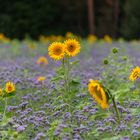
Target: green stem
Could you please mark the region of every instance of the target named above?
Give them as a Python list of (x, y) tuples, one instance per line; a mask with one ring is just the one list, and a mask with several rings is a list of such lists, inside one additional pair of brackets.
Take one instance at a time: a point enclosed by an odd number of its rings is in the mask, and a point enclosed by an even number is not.
[(67, 82), (68, 86), (68, 91), (70, 94), (70, 68), (69, 55), (67, 58), (68, 68), (67, 74), (68, 84)]
[(67, 94), (67, 79), (66, 75), (65, 62), (65, 58), (63, 58), (62, 63), (62, 64), (64, 71), (64, 90), (66, 96)]
[(2, 120), (4, 120), (6, 114), (7, 104), (7, 98), (4, 99), (5, 104), (4, 113), (3, 111), (3, 116)]
[(115, 101), (115, 97), (116, 96), (112, 97), (113, 105), (118, 119), (118, 123), (120, 124), (120, 117), (119, 112)]

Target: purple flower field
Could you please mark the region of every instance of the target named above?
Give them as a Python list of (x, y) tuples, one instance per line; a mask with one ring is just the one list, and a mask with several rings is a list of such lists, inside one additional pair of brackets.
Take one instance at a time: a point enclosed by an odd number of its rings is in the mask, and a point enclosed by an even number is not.
[[(0, 42), (0, 87), (2, 88), (9, 81), (14, 83), (16, 92), (12, 96), (6, 97), (0, 96), (0, 139), (3, 140), (136, 140), (140, 139), (140, 82), (139, 78), (133, 82), (129, 80), (129, 76), (133, 68), (140, 65), (140, 42), (136, 41), (130, 42), (120, 41), (116, 41), (109, 43), (99, 40), (92, 44), (91, 44), (86, 40), (84, 39), (79, 42), (81, 46), (81, 52), (70, 60), (71, 69), (70, 74), (70, 81), (68, 86), (72, 90), (68, 93), (64, 91), (65, 81), (64, 81), (62, 65), (61, 61), (55, 61), (51, 59), (48, 53), (48, 47), (51, 43), (45, 43), (28, 40), (21, 41), (15, 40), (8, 42)], [(120, 122), (119, 122), (111, 100), (108, 100), (109, 107), (103, 110), (100, 106), (89, 93), (88, 88), (89, 79), (99, 80), (105, 88), (109, 89), (112, 94), (115, 98), (120, 118)], [(38, 59), (43, 56), (48, 60), (43, 60), (42, 65)]]

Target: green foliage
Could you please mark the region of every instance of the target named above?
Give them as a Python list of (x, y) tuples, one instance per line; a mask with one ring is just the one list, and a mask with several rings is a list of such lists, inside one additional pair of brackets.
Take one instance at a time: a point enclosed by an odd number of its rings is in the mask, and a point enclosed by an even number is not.
[[(39, 35), (44, 34), (44, 35), (49, 34), (64, 34), (68, 31), (72, 31), (75, 32), (79, 30), (76, 25), (78, 20), (77, 17), (78, 12), (76, 3), (72, 0), (72, 1), (65, 2), (65, 0), (59, 1), (59, 2), (55, 0), (38, 0), (34, 1), (24, 0), (21, 1), (16, 0), (12, 1), (5, 1), (1, 2), (0, 7), (0, 32), (4, 33), (5, 34), (9, 37), (20, 38), (22, 38), (28, 35), (32, 37), (37, 39)], [(82, 4), (83, 3), (85, 2), (82, 0)]]
[(131, 94), (127, 94), (130, 92), (130, 88), (131, 88), (133, 84), (131, 82), (125, 81), (129, 79), (129, 75), (131, 66), (131, 63), (127, 57), (121, 56), (119, 50), (117, 48), (113, 48), (112, 51), (112, 53), (108, 56), (107, 60), (110, 60), (110, 63), (108, 65), (104, 65), (104, 72), (102, 73), (102, 77), (101, 79), (102, 83), (105, 87), (105, 88), (109, 89), (112, 95), (116, 97), (119, 101), (123, 101), (125, 96), (125, 99), (129, 97), (130, 97)]
[[(11, 1), (5, 1), (1, 2), (0, 7), (0, 32), (4, 33), (7, 36), (13, 38), (19, 38), (21, 39), (29, 35), (34, 38), (37, 39), (39, 35), (62, 34), (64, 35), (66, 32), (70, 31), (77, 34), (84, 35), (88, 34), (88, 22), (87, 17), (88, 13), (87, 6), (87, 1), (83, 0), (76, 0), (78, 1), (70, 0), (63, 0), (59, 1), (53, 0), (38, 0), (34, 1), (24, 0), (21, 1), (17, 0)], [(100, 0), (95, 0), (94, 3), (95, 28), (96, 29), (95, 33), (99, 36), (104, 36), (105, 34), (109, 34), (113, 36), (115, 34), (124, 36), (128, 38), (138, 38), (140, 34), (140, 18), (139, 9), (140, 5), (139, 0), (121, 0), (119, 6), (119, 12), (120, 12), (117, 23), (114, 23), (114, 17), (116, 13), (114, 12), (115, 2), (104, 1)], [(121, 27), (121, 32), (120, 30)]]
[(140, 1), (138, 0), (128, 0), (126, 4), (125, 9), (126, 18), (124, 22), (124, 24), (122, 30), (122, 34), (129, 39), (134, 38), (139, 38), (140, 36), (140, 11), (139, 13), (140, 5)]

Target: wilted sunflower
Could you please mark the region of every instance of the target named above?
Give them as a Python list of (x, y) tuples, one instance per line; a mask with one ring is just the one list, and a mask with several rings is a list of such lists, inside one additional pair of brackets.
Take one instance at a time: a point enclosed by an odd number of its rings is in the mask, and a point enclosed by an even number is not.
[(66, 50), (65, 50), (67, 55), (71, 57), (73, 57), (77, 55), (80, 51), (80, 47), (81, 49), (79, 42), (74, 39), (69, 39), (64, 42), (66, 46)]
[(44, 56), (42, 56), (37, 59), (37, 64), (40, 65), (47, 65), (48, 63), (48, 61), (46, 57)]
[(138, 66), (134, 68), (131, 72), (129, 78), (131, 81), (135, 81), (136, 79), (140, 77), (140, 66), (139, 68)]
[(107, 94), (101, 84), (97, 81), (91, 79), (88, 85), (88, 89), (91, 95), (95, 100), (99, 105), (100, 103), (100, 105), (103, 109), (107, 109), (109, 107), (108, 102), (108, 98)]
[(49, 55), (52, 59), (57, 60), (59, 60), (63, 58), (65, 54), (65, 44), (59, 42), (55, 42), (51, 44), (48, 49), (49, 53)]
[(14, 83), (13, 83), (9, 81), (9, 82), (6, 83), (6, 88), (5, 89), (6, 93), (11, 93), (15, 91), (15, 87)]

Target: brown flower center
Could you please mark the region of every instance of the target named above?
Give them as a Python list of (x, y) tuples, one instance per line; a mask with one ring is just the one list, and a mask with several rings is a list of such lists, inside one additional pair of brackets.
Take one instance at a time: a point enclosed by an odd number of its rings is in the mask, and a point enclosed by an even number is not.
[(75, 46), (71, 45), (68, 46), (68, 51), (71, 52), (73, 52), (75, 50)]
[(11, 91), (12, 90), (12, 86), (8, 86), (8, 91)]
[(54, 51), (55, 56), (56, 55), (60, 55), (62, 52), (63, 51), (59, 48), (56, 48)]

